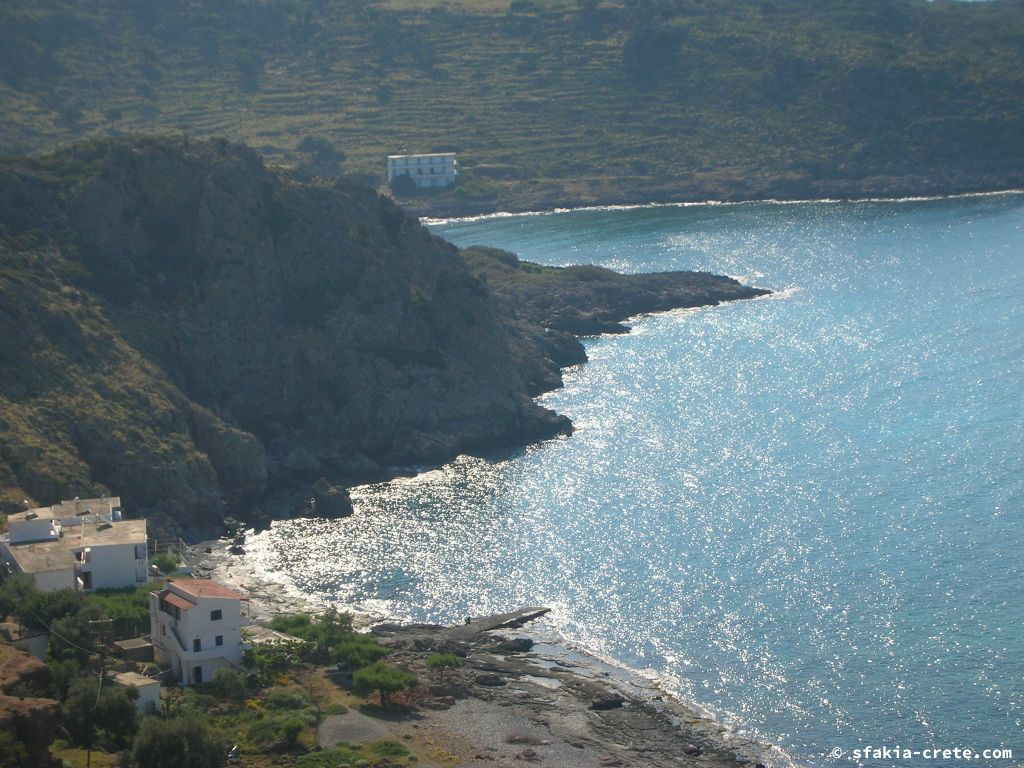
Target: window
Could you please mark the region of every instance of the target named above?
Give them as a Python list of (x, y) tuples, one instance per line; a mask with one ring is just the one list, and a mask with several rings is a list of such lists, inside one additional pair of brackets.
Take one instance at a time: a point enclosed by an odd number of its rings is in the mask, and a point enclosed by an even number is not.
[(223, 636), (218, 634), (215, 638), (215, 645), (218, 646), (222, 646), (223, 644)]
[(203, 674), (201, 666), (197, 666), (193, 668), (193, 683), (200, 684), (203, 682)]
[(211, 621), (217, 621), (222, 619), (222, 609), (211, 610), (210, 617)]
[(193, 640), (193, 652), (199, 652), (202, 650), (201, 643), (201, 639), (197, 638)]
[(147, 555), (147, 548), (146, 544), (137, 544), (135, 548), (135, 559), (142, 560), (146, 559)]

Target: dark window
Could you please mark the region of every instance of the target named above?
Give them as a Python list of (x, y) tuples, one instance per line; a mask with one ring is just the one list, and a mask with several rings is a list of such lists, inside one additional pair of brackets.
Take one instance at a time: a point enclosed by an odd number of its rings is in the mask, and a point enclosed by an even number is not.
[(201, 639), (193, 639), (193, 652), (197, 652), (201, 651)]
[(215, 638), (215, 645), (218, 646), (222, 646), (223, 644), (223, 636), (218, 634)]
[(193, 683), (200, 684), (203, 682), (203, 675), (201, 666), (196, 666), (193, 670)]
[(218, 609), (211, 611), (210, 617), (212, 621), (222, 620), (222, 609)]

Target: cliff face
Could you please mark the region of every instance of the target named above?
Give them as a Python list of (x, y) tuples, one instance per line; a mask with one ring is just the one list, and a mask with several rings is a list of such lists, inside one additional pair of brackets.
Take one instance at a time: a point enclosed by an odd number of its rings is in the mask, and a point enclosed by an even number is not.
[(123, 141), (81, 146), (40, 161), (17, 162), (0, 168), (0, 223), (3, 227), (0, 298), (0, 477), (8, 502), (28, 497), (41, 501), (108, 488), (131, 500), (132, 513), (152, 515), (167, 528), (203, 529), (217, 525), (224, 505), (242, 510), (259, 500), (268, 481), (373, 472), (381, 464), (437, 462), (463, 451), (547, 436), (569, 429), (568, 421), (533, 403), (510, 350), (511, 338), (483, 284), (469, 272), (453, 246), (433, 236), (399, 208), (368, 189), (342, 182), (330, 187), (294, 181), (267, 170), (253, 151), (223, 142)]
[(225, 513), (248, 517), (274, 492), (271, 515), (302, 511), (313, 496), (317, 513), (346, 514), (345, 481), (387, 475), (391, 466), (438, 463), (465, 452), (540, 439), (572, 430), (568, 420), (534, 403), (531, 396), (561, 385), (561, 367), (587, 359), (576, 335), (623, 331), (619, 321), (638, 313), (749, 297), (764, 293), (725, 277), (688, 273), (625, 276), (594, 267), (547, 268), (492, 249), (456, 250), (388, 200), (357, 184), (302, 181), (267, 169), (253, 150), (232, 143), (138, 139), (84, 144), (49, 157), (0, 163), (0, 509), (112, 491), (123, 497), (131, 514), (149, 517), (155, 531), (198, 534), (217, 530)]

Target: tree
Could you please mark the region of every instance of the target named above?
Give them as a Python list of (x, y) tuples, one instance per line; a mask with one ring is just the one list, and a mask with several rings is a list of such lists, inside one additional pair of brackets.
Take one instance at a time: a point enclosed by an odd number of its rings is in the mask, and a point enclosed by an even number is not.
[(379, 691), (382, 706), (388, 706), (388, 695), (406, 689), (415, 687), (419, 681), (416, 675), (382, 661), (377, 661), (372, 664), (356, 671), (354, 675), (354, 681), (357, 688), (364, 691)]
[(134, 700), (139, 694), (134, 688), (130, 689), (108, 681), (101, 683), (95, 676), (82, 676), (72, 681), (62, 708), (64, 726), (77, 744), (90, 744), (94, 732), (102, 733), (120, 748), (126, 748), (137, 728), (137, 716)]
[(0, 768), (22, 768), (30, 763), (29, 753), (24, 743), (17, 738), (13, 733), (9, 733), (4, 731), (0, 731)]
[(34, 582), (31, 577), (21, 574), (16, 574), (5, 577), (0, 584), (0, 620), (4, 620), (11, 615), (15, 615), (25, 624), (23, 610), (27, 605), (30, 598), (37, 593)]
[(138, 768), (179, 768), (184, 765), (193, 768), (220, 768), (224, 765), (227, 743), (200, 717), (189, 716), (163, 720), (157, 717), (144, 717), (134, 741), (133, 756)]

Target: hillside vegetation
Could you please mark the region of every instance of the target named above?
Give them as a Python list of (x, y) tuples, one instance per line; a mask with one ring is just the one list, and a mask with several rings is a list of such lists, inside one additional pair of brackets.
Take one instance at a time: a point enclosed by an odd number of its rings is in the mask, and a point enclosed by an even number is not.
[(379, 184), (388, 152), (458, 150), (462, 179), (455, 191), (409, 201), (419, 209), (437, 212), (670, 199), (850, 196), (978, 190), (1024, 186), (1024, 1), (863, 0), (641, 0), (634, 2), (539, 0), (438, 2), (415, 0), (316, 2), (312, 0), (167, 0), (163, 2), (12, 0), (0, 8), (0, 149), (10, 153), (42, 150), (82, 136), (157, 129), (246, 140), (274, 162), (302, 165), (312, 158), (297, 149), (306, 135), (326, 139), (348, 155), (342, 167)]

